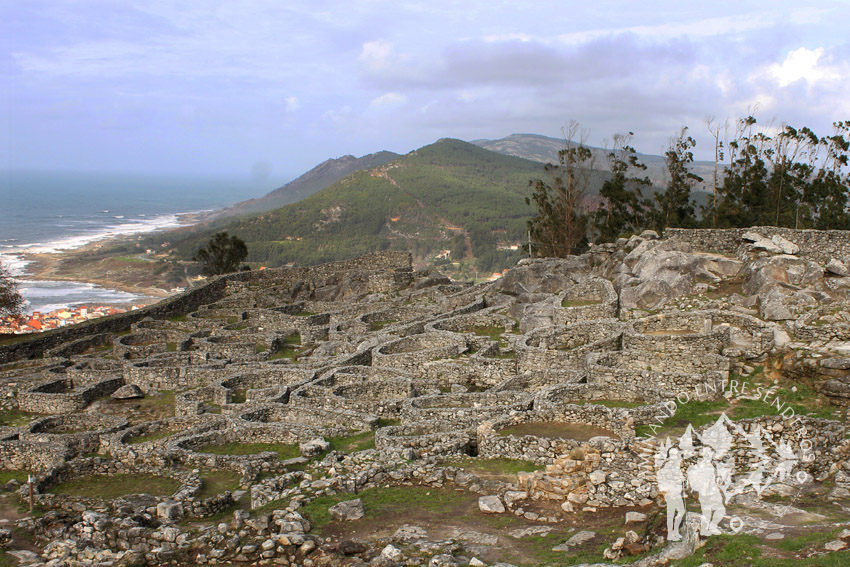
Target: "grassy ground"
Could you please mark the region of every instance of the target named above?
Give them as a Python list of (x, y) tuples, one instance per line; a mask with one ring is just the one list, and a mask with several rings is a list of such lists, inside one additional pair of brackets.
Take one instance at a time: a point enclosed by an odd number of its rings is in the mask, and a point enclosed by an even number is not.
[(389, 487), (366, 490), (356, 495), (342, 493), (321, 497), (304, 506), (301, 511), (311, 522), (314, 528), (320, 532), (332, 522), (328, 508), (342, 501), (358, 498), (362, 499), (367, 515), (373, 517), (379, 517), (387, 513), (405, 509), (432, 512), (436, 514), (444, 513), (463, 501), (468, 500), (471, 496), (465, 493), (447, 490), (429, 489), (421, 487)]
[(374, 431), (369, 431), (352, 435), (339, 437), (331, 437), (326, 440), (330, 443), (330, 449), (346, 453), (351, 453), (375, 448), (375, 435)]
[(22, 427), (28, 424), (38, 416), (35, 414), (25, 412), (15, 409), (0, 411), (0, 426)]
[(710, 563), (718, 567), (844, 567), (850, 564), (850, 552), (846, 551), (817, 556), (807, 557), (804, 551), (809, 548), (813, 550), (835, 536), (833, 531), (817, 534), (813, 534), (767, 544), (756, 536), (743, 534), (715, 536), (707, 540), (706, 545), (689, 558), (673, 563), (677, 567), (697, 567), (706, 563)]
[(4, 485), (11, 480), (15, 479), (22, 483), (26, 483), (28, 478), (28, 472), (24, 471), (19, 471), (5, 470), (0, 472), (0, 485)]
[(265, 452), (276, 452), (281, 460), (286, 460), (300, 456), (297, 444), (261, 443), (252, 443), (230, 442), (229, 443), (208, 445), (197, 449), (198, 452), (222, 455), (250, 455)]
[(228, 491), (232, 492), (239, 489), (239, 485), (240, 475), (232, 471), (223, 470), (219, 471), (207, 470), (203, 470), (201, 473), (202, 484), (200, 492), (198, 493), (197, 498), (203, 499), (211, 497)]
[(138, 444), (166, 438), (176, 433), (176, 431), (169, 429), (162, 430), (147, 434), (136, 436), (132, 436), (126, 439), (126, 444)]
[(96, 498), (107, 500), (121, 497), (131, 494), (150, 494), (156, 496), (166, 496), (174, 493), (180, 486), (177, 480), (164, 477), (144, 474), (119, 474), (111, 476), (88, 476), (61, 483), (49, 489), (50, 493), (81, 497)]
[(465, 329), (466, 332), (470, 332), (478, 336), (486, 337), (499, 342), (504, 332), (504, 327), (496, 325), (480, 325), (478, 326), (473, 326)]
[(301, 346), (301, 337), (299, 332), (295, 331), (285, 337), (282, 345), (274, 352), (269, 355), (269, 360), (275, 360), (283, 358), (288, 358), (294, 361), (301, 355), (309, 350), (309, 347), (305, 346)]
[(653, 429), (650, 425), (643, 425), (636, 427), (636, 436), (657, 436), (683, 432), (688, 425), (692, 425), (695, 429), (707, 424), (712, 423), (717, 420), (718, 416), (730, 408), (729, 403), (724, 399), (709, 401), (694, 401), (684, 404), (678, 404), (675, 414)]
[[(449, 489), (414, 486), (394, 486), (366, 490), (357, 494), (337, 494), (316, 499), (300, 509), (320, 535), (336, 539), (361, 538), (374, 539), (388, 536), (403, 524), (419, 526), (427, 531), (430, 539), (457, 537), (452, 534), (454, 529), (467, 530), (498, 537), (498, 544), (477, 546), (474, 554), (488, 563), (505, 561), (518, 566), (567, 565), (602, 562), (602, 551), (616, 538), (625, 532), (621, 511), (582, 515), (576, 515), (575, 522), (551, 525), (552, 531), (549, 535), (515, 538), (507, 534), (511, 530), (538, 525), (510, 514), (487, 515), (479, 511), (477, 494)], [(360, 498), (367, 515), (357, 522), (338, 522), (331, 519), (328, 508), (340, 502)], [(551, 549), (567, 540), (578, 529), (590, 529), (600, 534), (593, 541), (571, 552), (555, 552)], [(274, 505), (283, 506), (287, 504), (282, 502)]]
[(397, 320), (391, 319), (386, 320), (374, 321), (369, 324), (369, 331), (378, 331), (389, 325), (397, 322)]

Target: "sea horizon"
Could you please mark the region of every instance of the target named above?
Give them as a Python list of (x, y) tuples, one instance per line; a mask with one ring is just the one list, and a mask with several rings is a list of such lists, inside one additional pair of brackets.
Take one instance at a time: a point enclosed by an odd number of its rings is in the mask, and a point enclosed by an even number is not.
[(239, 201), (263, 195), (273, 189), (274, 181), (261, 185), (244, 180), (183, 176), (162, 176), (129, 174), (12, 170), (0, 171), (0, 198), (5, 204), (0, 219), (0, 261), (18, 279), (20, 292), (28, 303), (25, 309), (27, 313), (91, 304), (128, 304), (162, 299), (103, 287), (91, 282), (37, 280), (29, 277), (25, 255), (35, 253), (61, 254), (97, 241), (151, 233), (187, 225), (184, 216), (221, 209)]

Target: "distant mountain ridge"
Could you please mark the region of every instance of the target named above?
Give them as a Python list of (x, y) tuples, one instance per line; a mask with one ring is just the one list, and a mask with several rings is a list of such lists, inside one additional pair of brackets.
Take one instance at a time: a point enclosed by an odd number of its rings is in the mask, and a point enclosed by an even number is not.
[(380, 166), (401, 156), (389, 151), (380, 151), (357, 158), (353, 154), (326, 160), (294, 180), (262, 197), (239, 202), (221, 212), (228, 216), (241, 214), (262, 212), (275, 209), (304, 199), (342, 179), (351, 173)]
[[(249, 249), (249, 261), (271, 266), (287, 264), (307, 265), (353, 257), (371, 251), (386, 249), (412, 250), (418, 260), (432, 259), (443, 251), (452, 250), (451, 259), (479, 259), (483, 268), (503, 268), (515, 262), (520, 253), (515, 245), (524, 241), (527, 220), (534, 212), (533, 207), (525, 203), (529, 180), (542, 176), (543, 170), (541, 163), (490, 151), (460, 140), (443, 139), (371, 168), (358, 170), (304, 199), (276, 209), (239, 218), (219, 219), (214, 226), (199, 227), (181, 234), (161, 235), (177, 247), (182, 258), (189, 259), (214, 230), (225, 230), (245, 240)], [(314, 169), (318, 178), (322, 168), (326, 163)], [(388, 157), (386, 151), (377, 160)]]
[[(557, 163), (558, 152), (565, 147), (565, 140), (536, 134), (512, 134), (504, 138), (492, 140), (488, 139), (480, 139), (469, 142), (488, 150), (544, 163), (550, 162)], [(654, 185), (663, 186), (666, 180), (666, 170), (665, 159), (662, 155), (646, 154), (638, 152), (637, 156), (640, 162), (647, 166), (646, 174), (652, 180)], [(704, 179), (702, 188), (711, 183), (714, 170), (714, 163), (710, 161), (695, 161), (691, 166), (690, 170)], [(596, 156), (596, 168), (602, 171), (610, 171), (606, 158), (607, 150), (603, 148), (589, 146)]]

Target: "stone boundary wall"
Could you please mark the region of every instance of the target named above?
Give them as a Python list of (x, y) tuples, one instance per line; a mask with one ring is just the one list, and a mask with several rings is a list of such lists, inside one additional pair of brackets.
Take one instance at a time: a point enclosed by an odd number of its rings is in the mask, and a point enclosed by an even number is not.
[(23, 471), (35, 473), (42, 473), (51, 470), (65, 462), (72, 457), (73, 453), (67, 446), (54, 440), (45, 441), (25, 440), (16, 439), (0, 441), (0, 470)]
[(175, 417), (179, 418), (202, 415), (204, 412), (205, 403), (217, 403), (215, 400), (226, 397), (226, 394), (221, 386), (202, 386), (197, 388), (176, 394), (174, 412)]
[(567, 404), (591, 404), (595, 401), (607, 401), (633, 403), (644, 403), (648, 405), (629, 408), (630, 416), (635, 420), (635, 424), (643, 424), (645, 419), (651, 419), (664, 404), (667, 400), (652, 383), (645, 383), (637, 385), (617, 384), (566, 383), (546, 387), (535, 393), (534, 406), (535, 410), (547, 408), (557, 408)]
[(43, 442), (43, 441), (60, 443), (75, 455), (99, 451), (101, 440), (119, 431), (127, 428), (129, 424), (125, 419), (117, 416), (83, 413), (59, 415), (44, 417), (32, 422), (27, 430), (20, 432), (20, 439), (24, 441)]
[(192, 356), (182, 359), (178, 357), (163, 357), (133, 364), (126, 364), (121, 371), (125, 383), (136, 385), (146, 393), (155, 390), (184, 390), (200, 386), (220, 376), (220, 372), (226, 365), (224, 361), (208, 362), (202, 365), (192, 365)]
[(522, 373), (530, 372), (556, 376), (565, 372), (585, 369), (585, 356), (591, 351), (620, 350), (623, 333), (629, 328), (627, 324), (614, 319), (590, 321), (559, 327), (542, 329), (529, 333), (524, 341), (518, 341), (515, 345), (517, 352), (517, 372)]
[(80, 389), (67, 389), (72, 385), (72, 381), (68, 379), (55, 380), (38, 386), (28, 391), (19, 393), (18, 398), (18, 406), (21, 411), (43, 414), (58, 414), (69, 413), (83, 409), (97, 399), (113, 393), (124, 384), (123, 378), (111, 378)]
[(777, 234), (800, 247), (799, 255), (813, 260), (824, 265), (832, 258), (843, 260), (850, 257), (850, 231), (834, 230), (798, 230), (787, 228), (763, 226), (756, 226), (747, 228), (709, 229), (691, 229), (669, 228), (664, 231), (664, 240), (676, 239), (689, 243), (697, 250), (707, 252), (715, 252), (734, 255), (743, 243), (742, 235), (747, 232), (753, 232), (769, 238)]
[(425, 334), (416, 334), (391, 341), (373, 350), (372, 358), (376, 365), (407, 370), (417, 374), (421, 371), (423, 364), (428, 361), (451, 358), (463, 352), (466, 348), (466, 339), (461, 335), (448, 332), (433, 332)]
[(531, 395), (525, 392), (506, 391), (498, 392), (447, 394), (423, 396), (406, 400), (402, 409), (402, 414), (405, 420), (412, 422), (431, 421), (442, 423), (452, 422), (461, 424), (492, 419), (510, 412), (522, 412), (527, 411), (531, 408), (533, 401)]
[[(610, 408), (599, 405), (584, 405), (568, 404), (562, 407), (537, 410), (520, 415), (503, 417), (478, 428), (478, 455), (482, 458), (507, 458), (532, 461), (536, 464), (551, 463), (557, 458), (582, 446), (588, 446), (600, 449), (613, 445), (623, 447), (621, 439), (634, 437), (634, 430), (631, 425), (627, 411), (620, 408)], [(580, 425), (586, 425), (609, 430), (614, 436), (600, 436), (584, 441), (568, 438), (550, 438), (533, 435), (501, 435), (500, 431), (515, 425), (539, 422), (564, 422)]]
[[(558, 325), (566, 325), (583, 321), (590, 321), (604, 319), (616, 318), (619, 308), (619, 297), (611, 282), (606, 279), (593, 277), (579, 282), (568, 288), (563, 293), (558, 295), (558, 300), (553, 316), (553, 324)], [(596, 300), (599, 304), (569, 307), (562, 307), (563, 300), (573, 301)]]
[(652, 373), (678, 373), (691, 374), (719, 372), (727, 376), (730, 369), (730, 362), (727, 357), (717, 354), (706, 353), (699, 356), (693, 356), (683, 353), (674, 353), (654, 352), (642, 350), (624, 350), (620, 351), (595, 352), (587, 354), (588, 383), (616, 381), (619, 371), (646, 371)]
[(282, 427), (293, 425), (299, 425), (328, 430), (335, 428), (345, 431), (362, 431), (376, 429), (380, 418), (372, 414), (347, 410), (325, 409), (315, 407), (275, 404), (268, 404), (249, 409), (234, 417), (234, 423), (242, 428), (263, 427), (267, 425), (278, 425)]
[[(583, 505), (601, 507), (646, 504), (658, 496), (656, 475), (653, 456), (657, 448), (658, 439), (638, 439), (617, 450), (613, 444), (601, 450), (586, 444), (568, 454), (559, 457), (543, 471), (519, 474), (518, 484), (534, 500), (543, 499), (568, 502), (566, 507)], [(784, 441), (789, 443), (796, 453), (800, 453), (804, 440), (811, 443), (796, 468), (805, 470), (819, 480), (824, 480), (837, 471), (843, 448), (847, 446), (846, 426), (838, 422), (804, 417), (800, 423), (775, 415), (736, 422), (746, 432), (752, 432), (758, 425), (771, 441), (764, 445), (769, 456), (774, 459), (778, 456), (774, 448)], [(747, 441), (734, 432), (731, 454), (739, 468), (746, 471), (758, 466), (759, 462)], [(715, 424), (708, 424), (698, 429), (696, 454), (682, 463), (683, 471), (699, 458), (699, 435)]]
[(48, 350), (44, 354), (44, 358), (55, 357), (69, 358), (75, 355), (81, 354), (92, 348), (111, 344), (112, 340), (112, 335), (108, 333), (100, 333), (78, 339)]
[(282, 475), (266, 479), (251, 486), (250, 501), (250, 506), (252, 510), (259, 508), (270, 502), (283, 499), (288, 493), (287, 491), (304, 479), (304, 471), (294, 471)]
[(639, 350), (666, 353), (686, 353), (692, 356), (704, 353), (720, 354), (729, 341), (729, 327), (713, 328), (711, 314), (702, 311), (686, 312), (675, 311), (651, 316), (631, 321), (631, 328), (623, 334), (623, 350)]
[(850, 308), (850, 302), (844, 301), (826, 305), (806, 314), (799, 319), (794, 326), (793, 333), (796, 340), (809, 342), (820, 341), (845, 341), (850, 340), (850, 324), (841, 322), (833, 322), (823, 325), (816, 323), (820, 318), (840, 311), (847, 312)]
[(422, 458), (440, 455), (442, 456), (453, 455), (457, 456), (468, 455), (475, 452), (475, 435), (473, 430), (446, 421), (436, 422), (426, 421), (409, 423), (405, 425), (384, 427), (377, 430), (375, 437), (376, 448), (383, 451), (409, 459)]
[(504, 380), (505, 376), (515, 375), (517, 371), (517, 360), (513, 358), (507, 358), (489, 357), (479, 351), (470, 357), (462, 357), (452, 360), (442, 360), (426, 362), (422, 365), (422, 377), (436, 387), (449, 387), (453, 384), (461, 384), (469, 387), (488, 388), (495, 386)]
[(386, 251), (363, 256), (350, 260), (300, 268), (284, 268), (236, 273), (217, 277), (198, 287), (168, 298), (141, 309), (88, 321), (41, 334), (10, 344), (0, 346), (0, 364), (43, 355), (47, 351), (69, 342), (92, 335), (124, 331), (133, 324), (145, 318), (163, 319), (178, 315), (183, 315), (220, 300), (228, 293), (228, 282), (260, 282), (268, 280), (278, 282), (282, 285), (291, 285), (305, 279), (326, 280), (348, 270), (388, 271), (386, 276), (369, 278), (374, 292), (401, 288), (409, 284), (413, 276), (411, 254), (403, 252)]
[[(54, 485), (76, 478), (88, 476), (112, 476), (118, 474), (148, 474), (170, 478), (180, 483), (180, 488), (172, 496), (156, 496), (152, 498), (156, 504), (146, 511), (157, 516), (161, 504), (171, 504), (179, 507), (179, 517), (202, 518), (216, 514), (232, 506), (234, 502), (231, 492), (227, 492), (202, 500), (194, 498), (201, 487), (201, 478), (193, 473), (163, 470), (159, 467), (139, 466), (131, 466), (105, 459), (94, 458), (75, 461), (55, 469), (41, 480), (37, 486), (36, 502), (40, 505), (76, 513), (81, 506), (87, 509), (103, 508), (104, 501), (92, 498), (46, 493), (46, 489)], [(113, 515), (118, 512), (114, 501), (106, 501), (107, 507)]]

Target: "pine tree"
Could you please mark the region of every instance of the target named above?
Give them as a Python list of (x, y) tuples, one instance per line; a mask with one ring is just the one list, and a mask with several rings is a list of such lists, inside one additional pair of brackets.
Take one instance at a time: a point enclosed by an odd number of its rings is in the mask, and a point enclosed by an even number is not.
[(586, 132), (582, 131), (577, 123), (573, 122), (565, 132), (565, 148), (559, 151), (557, 164), (548, 163), (543, 169), (550, 177), (549, 182), (542, 179), (532, 180), (528, 184), (533, 189), (531, 197), (526, 198), (527, 205), (534, 203), (537, 208), (537, 216), (529, 220), (527, 224), (530, 238), (533, 242), (533, 255), (540, 257), (565, 257), (583, 249), (587, 243), (587, 215), (584, 209), (584, 196), (592, 174), (594, 158), (590, 149), (585, 146)]
[(603, 183), (599, 194), (603, 199), (603, 203), (594, 215), (594, 226), (598, 242), (610, 242), (624, 234), (640, 232), (654, 223), (657, 211), (652, 200), (643, 197), (642, 190), (652, 185), (648, 177), (639, 178), (635, 173), (646, 170), (646, 166), (638, 160), (635, 149), (628, 144), (634, 133), (628, 135), (616, 134), (613, 138), (613, 146), (607, 155), (612, 176)]
[(704, 181), (701, 177), (688, 170), (688, 166), (693, 162), (694, 158), (692, 150), (696, 144), (695, 140), (687, 134), (688, 128), (684, 126), (677, 136), (671, 139), (670, 146), (665, 153), (665, 160), (668, 177), (666, 189), (663, 193), (655, 192), (655, 197), (659, 210), (656, 227), (660, 230), (669, 227), (687, 227), (694, 226), (696, 222), (694, 206), (691, 199), (691, 191), (693, 184)]

